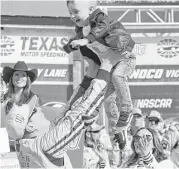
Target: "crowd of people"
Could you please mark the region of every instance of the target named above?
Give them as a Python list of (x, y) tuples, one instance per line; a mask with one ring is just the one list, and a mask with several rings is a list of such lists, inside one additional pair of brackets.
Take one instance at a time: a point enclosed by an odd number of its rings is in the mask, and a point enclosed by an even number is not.
[[(31, 91), (31, 87), (36, 79), (38, 74), (37, 69), (30, 70), (24, 61), (18, 61), (13, 68), (7, 66), (3, 68), (3, 74), (2, 79), (8, 86), (7, 92), (1, 92), (2, 111), (4, 115), (5, 126), (10, 138), (14, 140), (20, 163), (22, 168), (55, 168), (59, 167), (68, 168), (72, 168), (69, 158), (66, 153), (73, 144), (77, 144), (83, 132), (85, 133), (85, 146), (92, 150), (98, 158), (94, 168), (179, 168), (179, 124), (175, 122), (165, 123), (160, 113), (154, 110), (146, 118), (143, 114), (140, 109), (133, 107), (127, 78), (134, 72), (136, 61), (136, 56), (132, 53), (135, 43), (130, 35), (124, 27), (119, 21), (112, 21), (104, 12), (97, 8), (97, 1), (83, 0), (67, 0), (67, 7), (72, 21), (76, 24), (75, 35), (64, 47), (64, 51), (68, 53), (79, 50), (84, 58), (89, 64), (85, 77), (76, 89), (64, 107), (60, 108), (53, 108), (42, 106), (40, 96)], [(101, 104), (104, 104), (105, 111), (108, 118), (108, 128), (97, 123), (99, 117)], [(49, 121), (44, 115), (44, 111), (51, 113), (54, 111), (61, 112), (53, 121)], [(90, 162), (86, 161), (84, 168), (90, 168)]]

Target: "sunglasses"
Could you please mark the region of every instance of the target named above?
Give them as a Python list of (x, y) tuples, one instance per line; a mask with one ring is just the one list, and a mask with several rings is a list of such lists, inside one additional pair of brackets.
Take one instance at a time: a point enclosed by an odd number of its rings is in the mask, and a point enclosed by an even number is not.
[(138, 114), (134, 114), (133, 117), (136, 118), (141, 118), (142, 116)]
[(155, 124), (157, 124), (161, 121), (159, 119), (155, 118), (148, 118), (148, 121), (151, 122), (155, 122)]
[[(135, 135), (133, 136), (133, 140), (134, 142), (138, 142), (143, 138), (141, 136)], [(152, 136), (150, 135), (145, 135), (147, 140), (147, 141), (151, 141), (152, 140)]]

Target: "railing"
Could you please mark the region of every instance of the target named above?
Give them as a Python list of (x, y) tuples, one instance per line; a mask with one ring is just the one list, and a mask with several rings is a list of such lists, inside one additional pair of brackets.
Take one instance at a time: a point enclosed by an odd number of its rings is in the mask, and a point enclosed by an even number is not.
[(112, 5), (106, 6), (102, 5), (98, 7), (100, 8), (110, 16), (111, 15), (119, 16), (117, 19), (123, 23), (127, 28), (132, 29), (142, 28), (143, 29), (162, 29), (179, 30), (179, 5), (166, 5), (162, 6), (152, 5), (128, 5), (122, 6)]

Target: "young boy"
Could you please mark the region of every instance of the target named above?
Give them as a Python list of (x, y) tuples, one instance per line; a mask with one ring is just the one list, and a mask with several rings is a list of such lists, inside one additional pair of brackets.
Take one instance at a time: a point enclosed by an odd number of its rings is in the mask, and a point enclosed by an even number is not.
[[(131, 37), (127, 32), (123, 26), (119, 21), (111, 21), (107, 15), (99, 9), (96, 8), (97, 4), (96, 0), (83, 0), (85, 1), (77, 0), (68, 0), (67, 5), (70, 15), (71, 19), (76, 25), (76, 36), (72, 39), (69, 42), (65, 47), (64, 45), (64, 50), (68, 53), (79, 48), (83, 56), (85, 56), (93, 60), (96, 64), (100, 65), (102, 59), (108, 59), (111, 64), (112, 64), (113, 68), (111, 72), (111, 76), (110, 81), (108, 85), (108, 90), (106, 94), (106, 98), (112, 94), (115, 91), (120, 102), (120, 104), (117, 104), (120, 112), (120, 115), (115, 128), (115, 140), (119, 143), (119, 147), (122, 151), (126, 145), (127, 133), (127, 129), (129, 126), (132, 119), (132, 103), (131, 99), (130, 92), (127, 80), (128, 76), (133, 73), (135, 65), (135, 56), (131, 52), (135, 44)], [(86, 89), (90, 83), (89, 77), (85, 77), (86, 79), (82, 80), (87, 82)], [(105, 105), (106, 109), (107, 115), (112, 111)], [(79, 93), (78, 91), (76, 95), (77, 96), (73, 96), (74, 100), (70, 99), (73, 103)]]

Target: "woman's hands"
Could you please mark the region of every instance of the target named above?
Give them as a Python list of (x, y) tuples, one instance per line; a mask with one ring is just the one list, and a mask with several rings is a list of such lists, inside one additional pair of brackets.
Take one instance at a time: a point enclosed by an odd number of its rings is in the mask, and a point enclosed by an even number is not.
[(136, 150), (139, 155), (141, 156), (145, 156), (149, 154), (152, 150), (153, 148), (153, 144), (152, 137), (148, 136), (149, 135), (145, 135), (139, 139), (137, 143), (134, 143), (138, 145), (135, 145), (135, 149), (138, 149)]

